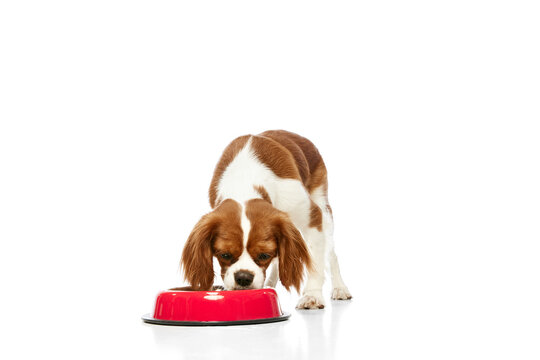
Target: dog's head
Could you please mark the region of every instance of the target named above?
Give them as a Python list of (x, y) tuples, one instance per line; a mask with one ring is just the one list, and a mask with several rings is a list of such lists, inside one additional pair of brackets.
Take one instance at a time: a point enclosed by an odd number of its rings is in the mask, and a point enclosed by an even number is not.
[(221, 274), (226, 290), (263, 288), (268, 266), (274, 261), (278, 263), (280, 280), (287, 290), (293, 287), (299, 290), (302, 280), (305, 267), (311, 268), (311, 259), (305, 243), (300, 233), (290, 220), (287, 214), (274, 208), (269, 202), (259, 199), (248, 200), (244, 205), (227, 198), (212, 212), (203, 216), (195, 226), (186, 243), (182, 255), (182, 263), (185, 276), (195, 290), (210, 290), (214, 280), (213, 257), (217, 258), (221, 267)]

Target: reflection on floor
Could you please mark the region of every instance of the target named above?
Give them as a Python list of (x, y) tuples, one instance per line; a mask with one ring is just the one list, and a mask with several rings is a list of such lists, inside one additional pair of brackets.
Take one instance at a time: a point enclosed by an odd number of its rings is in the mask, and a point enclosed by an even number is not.
[(327, 307), (322, 310), (294, 310), (294, 297), (279, 293), (284, 312), (292, 312), (291, 318), (287, 321), (275, 323), (254, 325), (214, 327), (185, 327), (150, 325), (144, 324), (152, 330), (157, 347), (171, 351), (187, 359), (199, 358), (260, 359), (268, 358), (277, 359), (330, 359), (335, 358), (338, 344), (340, 344), (339, 353), (346, 353), (356, 344), (343, 344), (340, 340), (340, 334), (344, 328), (350, 329), (353, 320), (354, 301), (333, 301), (327, 300)]

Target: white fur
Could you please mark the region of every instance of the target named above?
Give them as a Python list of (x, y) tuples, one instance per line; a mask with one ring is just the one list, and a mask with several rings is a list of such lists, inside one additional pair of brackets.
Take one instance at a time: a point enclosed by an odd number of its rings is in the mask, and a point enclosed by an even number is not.
[(243, 252), (239, 258), (238, 261), (228, 268), (224, 277), (224, 285), (227, 290), (231, 290), (239, 288), (235, 281), (235, 272), (242, 270), (246, 270), (252, 272), (254, 275), (253, 283), (248, 288), (260, 288), (264, 286), (265, 275), (262, 270), (254, 261), (247, 251), (246, 248), (251, 227), (251, 224), (245, 213), (245, 207), (242, 205), (241, 224), (244, 236), (243, 242), (244, 248)]
[(246, 248), (248, 243), (249, 235), (251, 228), (251, 224), (245, 212), (245, 208), (242, 204), (241, 217), (241, 226), (243, 233), (244, 239), (243, 237), (243, 242), (244, 248)]
[(264, 286), (265, 276), (262, 270), (253, 260), (247, 251), (244, 248), (244, 250), (237, 262), (228, 268), (224, 277), (224, 287), (228, 290), (238, 289), (242, 288), (236, 284), (234, 277), (235, 273), (240, 270), (244, 270), (251, 271), (254, 275), (253, 283), (247, 288), (261, 288)]
[(223, 173), (219, 181), (217, 189), (217, 197), (223, 199), (230, 198), (242, 204), (247, 200), (260, 197), (254, 188), (254, 185), (263, 183), (275, 175), (258, 160), (251, 149), (251, 138), (245, 146), (236, 156)]

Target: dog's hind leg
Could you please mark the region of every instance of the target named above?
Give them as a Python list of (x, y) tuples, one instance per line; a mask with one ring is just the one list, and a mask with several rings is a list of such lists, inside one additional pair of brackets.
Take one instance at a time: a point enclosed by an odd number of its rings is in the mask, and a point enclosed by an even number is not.
[(332, 293), (331, 298), (334, 300), (347, 300), (352, 298), (350, 293), (342, 278), (338, 261), (334, 248), (333, 233), (334, 228), (330, 205), (327, 205), (323, 214), (323, 225), (327, 241), (329, 266), (332, 284)]
[(332, 284), (332, 289), (333, 287), (331, 298), (334, 300), (347, 300), (353, 298), (349, 291), (346, 285), (345, 285), (341, 276), (338, 260), (333, 247), (330, 249), (329, 256), (330, 269)]

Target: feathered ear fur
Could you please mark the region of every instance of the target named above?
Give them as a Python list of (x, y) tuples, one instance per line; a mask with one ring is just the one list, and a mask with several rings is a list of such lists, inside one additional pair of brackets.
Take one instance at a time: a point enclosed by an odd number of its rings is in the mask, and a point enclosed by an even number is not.
[(290, 220), (286, 214), (281, 214), (276, 223), (275, 231), (278, 244), (279, 270), (279, 275), (282, 285), (289, 291), (292, 286), (299, 292), (304, 275), (304, 267), (309, 271), (312, 269), (312, 262), (310, 254), (305, 242), (299, 231)]
[(184, 273), (185, 279), (190, 283), (194, 290), (211, 290), (214, 279), (212, 245), (212, 241), (217, 223), (211, 213), (203, 216), (193, 229), (184, 247), (181, 259), (181, 262)]

